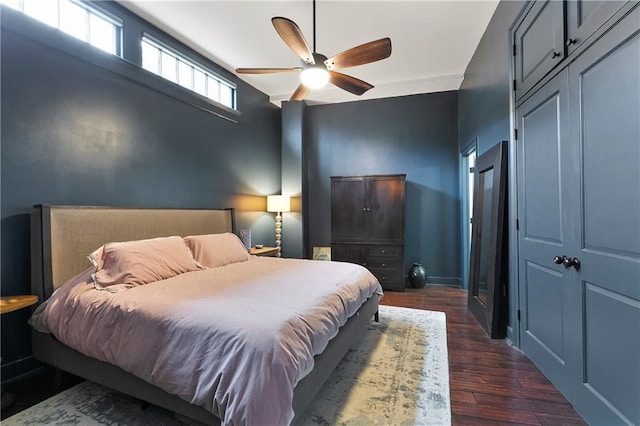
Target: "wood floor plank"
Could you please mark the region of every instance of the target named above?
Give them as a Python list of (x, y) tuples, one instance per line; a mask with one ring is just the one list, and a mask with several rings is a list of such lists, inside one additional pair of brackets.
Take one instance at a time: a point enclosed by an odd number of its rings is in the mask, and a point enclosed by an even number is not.
[(452, 414), (452, 423), (457, 426), (483, 426), (487, 425), (494, 426), (519, 426), (519, 423), (502, 421), (483, 419), (476, 417), (469, 416), (457, 414)]
[(475, 404), (470, 404), (461, 402), (452, 407), (452, 413), (461, 414), (491, 421), (495, 420), (511, 422), (524, 425), (540, 425), (542, 424), (534, 412), (521, 410), (510, 409), (506, 410), (501, 407), (488, 406)]
[(583, 425), (587, 425), (582, 419), (578, 418), (554, 415), (550, 414), (542, 413), (536, 413), (536, 415), (542, 424), (546, 426), (563, 425), (561, 426)]
[(473, 392), (461, 391), (451, 391), (451, 400), (453, 401), (469, 403), (476, 403), (476, 400)]
[(536, 413), (544, 413), (573, 418), (579, 418), (569, 403), (561, 403), (523, 398), (493, 395), (482, 393), (474, 393), (474, 398), (478, 404), (484, 405), (499, 406), (521, 410), (525, 410), (532, 411)]
[(447, 321), (452, 417), (453, 425), (512, 425), (516, 424), (547, 425), (563, 424), (570, 425), (584, 425), (585, 423), (566, 400), (526, 356), (503, 340), (491, 340), (467, 309), (467, 292), (457, 288), (438, 286), (428, 286), (423, 289), (408, 289), (405, 293), (387, 292), (381, 301), (382, 304), (418, 309), (425, 309), (445, 312)]

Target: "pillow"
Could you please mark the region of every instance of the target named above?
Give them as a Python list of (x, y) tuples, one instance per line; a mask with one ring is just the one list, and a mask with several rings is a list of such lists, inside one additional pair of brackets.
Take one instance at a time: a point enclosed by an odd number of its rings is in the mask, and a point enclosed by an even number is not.
[(95, 265), (96, 271), (93, 277), (96, 288), (101, 289), (116, 285), (124, 285), (128, 287), (138, 286), (165, 279), (187, 272), (205, 269), (199, 264), (194, 259), (181, 237), (175, 236), (144, 240), (124, 242), (108, 243), (99, 248), (88, 256), (89, 260)]
[(245, 247), (239, 238), (234, 233), (223, 233), (219, 234), (210, 234), (184, 237), (184, 241), (191, 251), (196, 261), (205, 267), (212, 268), (222, 266), (233, 263), (247, 261), (250, 257)]

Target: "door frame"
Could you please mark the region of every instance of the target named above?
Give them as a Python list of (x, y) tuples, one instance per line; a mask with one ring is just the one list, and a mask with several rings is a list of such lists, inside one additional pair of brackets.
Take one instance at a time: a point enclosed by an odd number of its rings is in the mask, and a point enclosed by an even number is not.
[(468, 197), (469, 189), (468, 181), (469, 170), (468, 156), (474, 151), (476, 156), (476, 162), (478, 155), (478, 137), (476, 136), (462, 148), (460, 152), (460, 189), (462, 196), (461, 234), (463, 242), (461, 246), (462, 272), (462, 281), (461, 286), (464, 290), (469, 288), (470, 268), (471, 260), (470, 256), (471, 240), (471, 236), (469, 230), (470, 215), (469, 214), (469, 201)]
[(517, 129), (515, 81), (516, 77), (515, 62), (516, 58), (513, 52), (513, 47), (515, 39), (515, 30), (518, 26), (532, 5), (529, 1), (525, 3), (509, 28), (506, 35), (507, 39), (505, 54), (509, 57), (509, 74), (510, 78), (509, 97), (509, 135), (507, 159), (507, 216), (505, 220), (507, 224), (508, 246), (508, 314), (506, 338), (514, 347), (521, 349), (520, 322), (520, 301), (519, 262), (518, 195), (517, 164), (518, 151), (517, 146)]

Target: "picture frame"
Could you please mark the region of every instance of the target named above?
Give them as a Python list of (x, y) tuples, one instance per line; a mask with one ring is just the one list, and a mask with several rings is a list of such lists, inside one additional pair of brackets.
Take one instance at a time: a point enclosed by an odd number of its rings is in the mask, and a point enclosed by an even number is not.
[(506, 305), (506, 286), (503, 266), (505, 205), (506, 201), (507, 152), (506, 141), (502, 141), (477, 158), (474, 174), (474, 206), (471, 250), (470, 279), (468, 294), (468, 308), (489, 336), (493, 339), (505, 338), (506, 330), (506, 323), (504, 312)]
[(314, 246), (313, 249), (313, 253), (312, 258), (313, 260), (324, 261), (330, 261), (331, 259), (331, 247), (326, 246)]

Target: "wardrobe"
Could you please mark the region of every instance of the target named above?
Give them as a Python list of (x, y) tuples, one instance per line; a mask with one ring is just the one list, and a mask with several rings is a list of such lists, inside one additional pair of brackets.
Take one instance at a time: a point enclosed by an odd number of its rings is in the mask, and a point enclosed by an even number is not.
[(404, 223), (405, 193), (405, 175), (372, 175), (370, 176), (351, 176), (331, 177), (331, 254), (332, 260), (349, 262), (363, 265), (375, 275), (385, 290), (405, 291), (404, 261), (405, 239)]
[(536, 1), (528, 4), (512, 28), (517, 172), (519, 327), (521, 349), (566, 397), (590, 424), (640, 424), (640, 9), (637, 2), (593, 1)]

